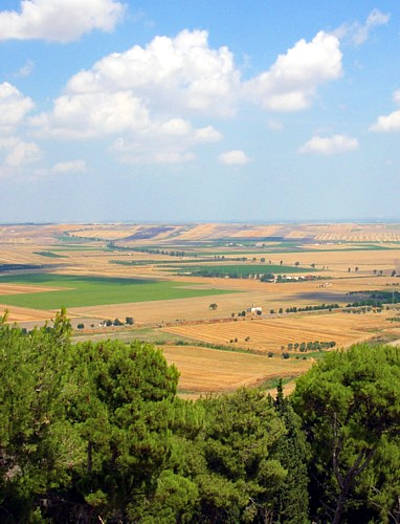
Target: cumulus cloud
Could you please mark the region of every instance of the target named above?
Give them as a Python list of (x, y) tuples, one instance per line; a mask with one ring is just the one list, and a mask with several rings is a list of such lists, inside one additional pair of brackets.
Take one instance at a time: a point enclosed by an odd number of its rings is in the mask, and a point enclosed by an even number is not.
[(136, 97), (129, 91), (121, 91), (112, 93), (101, 92), (75, 95), (63, 95), (55, 100), (52, 113), (43, 113), (33, 117), (30, 121), (31, 125), (38, 130), (41, 135), (74, 139), (92, 138), (130, 130), (137, 130), (146, 128), (150, 122), (148, 112), (140, 99)]
[(250, 158), (246, 155), (244, 151), (240, 150), (234, 150), (228, 151), (223, 153), (219, 155), (219, 161), (221, 164), (228, 165), (236, 166), (240, 165), (244, 165), (250, 162)]
[(377, 132), (392, 132), (400, 130), (400, 109), (385, 116), (379, 116), (375, 124), (370, 127), (370, 130)]
[(41, 151), (37, 144), (31, 141), (27, 141), (15, 135), (19, 127), (24, 121), (27, 114), (33, 109), (34, 104), (30, 97), (25, 97), (17, 88), (8, 82), (0, 83), (0, 177), (12, 175), (16, 169), (22, 168), (39, 160), (41, 156)]
[(147, 161), (185, 162), (193, 159), (193, 147), (223, 139), (221, 133), (208, 123), (198, 128), (191, 122), (195, 119), (232, 117), (244, 99), (275, 111), (295, 111), (309, 107), (319, 85), (339, 77), (342, 71), (341, 56), (338, 38), (320, 31), (311, 42), (301, 40), (285, 54), (281, 55), (269, 69), (249, 81), (243, 82), (232, 53), (227, 47), (213, 48), (209, 45), (207, 31), (185, 30), (174, 37), (158, 36), (145, 46), (136, 45), (124, 52), (107, 55), (88, 69), (81, 71), (70, 78), (63, 93), (55, 100), (51, 111), (39, 114), (30, 120), (37, 136), (65, 139), (90, 139), (109, 136), (113, 141), (112, 149), (122, 161)]
[(214, 50), (208, 46), (208, 33), (204, 31), (192, 31), (184, 30), (175, 37), (157, 36), (146, 47), (134, 46), (126, 52), (110, 54), (99, 61), (89, 70), (83, 71), (72, 77), (67, 86), (67, 91), (72, 94), (104, 92), (114, 92), (120, 90), (133, 90), (137, 95), (147, 99), (152, 108), (164, 110), (167, 106), (172, 109), (215, 114), (232, 114), (235, 92), (239, 85), (240, 75), (234, 64), (233, 55), (226, 46)]
[(269, 70), (248, 81), (245, 87), (248, 97), (258, 102), (266, 109), (274, 111), (294, 111), (304, 109), (310, 105), (317, 88), (322, 83), (339, 78), (342, 73), (342, 56), (339, 39), (335, 36), (321, 31), (315, 36), (311, 42), (306, 42), (303, 38), (283, 55), (279, 55), (276, 61)]
[(17, 88), (8, 82), (0, 83), (0, 130), (7, 130), (16, 126), (22, 122), (28, 112), (32, 110), (34, 106), (32, 99), (23, 95)]
[(59, 0), (21, 0), (20, 11), (0, 11), (0, 40), (13, 39), (23, 40), (32, 39), (44, 39), (49, 41), (68, 42), (76, 40), (84, 34), (96, 29), (111, 31), (123, 15), (124, 7), (121, 3), (113, 0)]
[[(397, 110), (387, 115), (379, 116), (377, 120), (374, 124), (370, 126), (370, 131), (381, 132), (393, 132), (400, 131), (400, 110)], [(393, 93), (393, 98), (394, 102), (398, 105), (400, 104), (400, 88)]]
[(335, 135), (328, 137), (314, 136), (299, 149), (299, 153), (306, 154), (310, 153), (315, 154), (330, 155), (342, 153), (356, 150), (359, 146), (358, 140), (355, 138), (342, 135)]

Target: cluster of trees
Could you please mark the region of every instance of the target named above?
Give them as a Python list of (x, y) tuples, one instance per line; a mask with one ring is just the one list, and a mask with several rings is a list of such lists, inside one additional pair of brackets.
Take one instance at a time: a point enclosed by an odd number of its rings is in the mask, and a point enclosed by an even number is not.
[(105, 324), (107, 327), (114, 326), (132, 325), (134, 324), (134, 320), (133, 317), (126, 317), (125, 320), (125, 322), (122, 321), (118, 318), (113, 319), (115, 320), (111, 320), (109, 319), (105, 320)]
[(294, 350), (302, 352), (311, 351), (321, 351), (321, 350), (334, 348), (336, 345), (336, 341), (323, 342), (325, 341), (313, 341), (315, 342), (288, 343), (287, 347), (288, 351)]
[(398, 522), (400, 518), (400, 350), (393, 347), (360, 345), (347, 352), (331, 352), (306, 375), (298, 380), (295, 393), (286, 400), (279, 386), (276, 400), (257, 389), (242, 389), (233, 394), (189, 402), (176, 397), (178, 372), (174, 366), (168, 366), (161, 352), (152, 346), (136, 342), (127, 345), (117, 341), (70, 344), (71, 326), (63, 311), (50, 329), (37, 329), (27, 333), (3, 323), (0, 327), (0, 520), (6, 523), (28, 522), (187, 523), (253, 523)]
[[(119, 319), (120, 318), (115, 318), (114, 320), (108, 319), (103, 322), (106, 327), (117, 326), (115, 327), (127, 325), (130, 326), (134, 325), (134, 321), (133, 317), (127, 316), (124, 322)], [(77, 325), (77, 329), (81, 329), (80, 330), (85, 328), (85, 324), (83, 323), (78, 323)], [(92, 323), (89, 327), (93, 328), (96, 326)]]

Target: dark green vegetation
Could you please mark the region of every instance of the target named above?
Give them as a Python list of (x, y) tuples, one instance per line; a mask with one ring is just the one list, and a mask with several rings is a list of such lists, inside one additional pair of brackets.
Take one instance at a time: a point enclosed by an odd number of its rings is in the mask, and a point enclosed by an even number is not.
[(340, 309), (340, 308), (339, 304), (335, 303), (331, 303), (333, 304), (322, 304), (312, 305), (301, 307), (289, 307), (285, 309), (286, 313), (290, 313), (305, 312), (313, 311), (326, 310), (331, 311), (334, 309)]
[(188, 402), (176, 397), (178, 373), (153, 346), (136, 342), (128, 345), (118, 341), (71, 344), (70, 325), (63, 311), (57, 317), (53, 328), (42, 328), (29, 333), (0, 323), (0, 521), (9, 524), (24, 522), (69, 523), (255, 523), (399, 523), (400, 460), (400, 349), (386, 346), (357, 345), (348, 351), (330, 353), (299, 380), (293, 397), (285, 400), (279, 382), (276, 401), (259, 390), (242, 389), (234, 394)]
[(181, 274), (189, 274), (194, 276), (209, 277), (215, 277), (244, 278), (248, 278), (255, 275), (281, 274), (288, 273), (300, 273), (317, 271), (313, 268), (307, 268), (296, 266), (253, 264), (233, 264), (231, 265), (225, 265), (209, 266), (205, 265), (189, 266), (178, 268), (178, 272)]
[(381, 307), (385, 304), (394, 304), (400, 303), (400, 291), (392, 291), (374, 290), (372, 291), (366, 291), (361, 293), (357, 292), (350, 292), (349, 294), (350, 296), (355, 295), (359, 296), (359, 300), (347, 304), (347, 307), (359, 307), (366, 306)]
[(316, 341), (312, 342), (290, 343), (287, 346), (288, 351), (295, 350), (299, 350), (300, 352), (313, 351), (321, 351), (325, 349), (330, 349), (336, 347), (336, 342), (334, 341), (325, 342), (321, 341)]
[(41, 309), (58, 309), (63, 306), (68, 307), (90, 306), (181, 298), (223, 294), (229, 291), (191, 286), (189, 289), (185, 284), (168, 281), (162, 281), (116, 278), (45, 274), (29, 274), (23, 275), (2, 277), (2, 282), (9, 282), (27, 284), (33, 284), (63, 288), (57, 291), (9, 295), (2, 295), (2, 304)]
[(31, 270), (42, 269), (43, 267), (42, 265), (28, 264), (15, 264), (11, 263), (9, 264), (0, 264), (0, 273), (5, 272), (19, 270)]
[(364, 343), (352, 348), (348, 353), (334, 352), (330, 353), (297, 382), (293, 400), (294, 409), (301, 416), (313, 458), (309, 465), (310, 478), (311, 512), (318, 522), (400, 522), (400, 348), (385, 346), (370, 347)]
[(38, 252), (34, 252), (33, 254), (51, 258), (68, 258), (64, 255), (60, 255), (54, 252), (50, 251), (40, 251)]

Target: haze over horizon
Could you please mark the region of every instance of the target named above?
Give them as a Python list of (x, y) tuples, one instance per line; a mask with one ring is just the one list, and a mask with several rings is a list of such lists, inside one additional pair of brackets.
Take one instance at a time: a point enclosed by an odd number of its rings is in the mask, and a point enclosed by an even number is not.
[(350, 5), (345, 1), (311, 0), (293, 5), (289, 0), (255, 1), (250, 4), (220, 0), (217, 5), (206, 1), (147, 1), (89, 0), (83, 10), (80, 2), (69, 0), (3, 0), (0, 10), (0, 222), (79, 222), (126, 221), (149, 222), (263, 222), (292, 221), (395, 220), (398, 215), (399, 175), (400, 87), (398, 55), (400, 51), (399, 6), (394, 0)]

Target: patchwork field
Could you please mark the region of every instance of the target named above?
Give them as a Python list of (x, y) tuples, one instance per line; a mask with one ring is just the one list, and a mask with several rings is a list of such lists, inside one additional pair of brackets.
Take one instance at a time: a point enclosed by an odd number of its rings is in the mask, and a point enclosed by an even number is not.
[[(176, 363), (182, 374), (180, 387), (188, 395), (233, 389), (242, 384), (258, 384), (280, 376), (295, 376), (309, 367), (313, 352), (299, 353), (299, 347), (290, 347), (290, 359), (280, 358), (283, 351), (290, 344), (334, 342), (341, 347), (374, 337), (392, 340), (400, 338), (400, 326), (385, 319), (396, 313), (385, 310), (381, 313), (347, 314), (340, 312), (285, 313), (286, 309), (336, 303), (342, 307), (371, 290), (385, 291), (389, 301), (400, 288), (400, 224), (274, 224), (270, 225), (222, 224), (116, 224), (64, 224), (0, 226), (0, 314), (9, 309), (8, 322), (17, 322), (29, 329), (53, 318), (56, 310), (65, 305), (80, 336), (95, 340), (110, 336), (129, 340), (146, 332), (152, 342), (163, 340), (163, 349), (169, 361)], [(102, 320), (124, 319), (128, 316), (134, 318), (134, 326), (102, 328)], [(261, 282), (262, 275), (271, 274), (293, 276), (283, 282)], [(196, 345), (208, 344), (236, 348), (236, 352), (204, 348)], [(262, 316), (248, 314), (252, 305), (262, 309)], [(254, 353), (238, 353), (244, 348)], [(274, 353), (272, 359), (261, 353)], [(292, 381), (286, 385), (288, 390), (294, 386)]]

